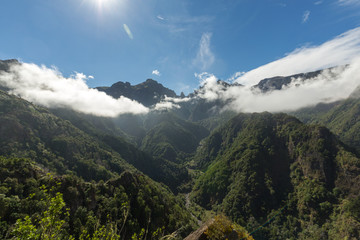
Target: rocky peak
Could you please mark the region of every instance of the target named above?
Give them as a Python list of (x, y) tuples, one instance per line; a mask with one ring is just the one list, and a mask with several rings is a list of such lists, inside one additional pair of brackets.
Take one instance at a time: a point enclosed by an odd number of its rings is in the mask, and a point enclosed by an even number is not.
[(110, 87), (98, 87), (97, 89), (104, 92), (109, 95), (115, 98), (122, 96), (135, 100), (141, 103), (146, 106), (150, 106), (155, 104), (161, 101), (165, 96), (172, 97), (177, 97), (176, 93), (172, 90), (165, 87), (163, 85), (152, 79), (147, 79), (146, 81), (136, 85), (132, 85), (128, 82), (119, 82), (115, 83)]
[(18, 60), (14, 59), (10, 59), (8, 60), (0, 60), (0, 71), (9, 71), (10, 66), (13, 64), (19, 64)]

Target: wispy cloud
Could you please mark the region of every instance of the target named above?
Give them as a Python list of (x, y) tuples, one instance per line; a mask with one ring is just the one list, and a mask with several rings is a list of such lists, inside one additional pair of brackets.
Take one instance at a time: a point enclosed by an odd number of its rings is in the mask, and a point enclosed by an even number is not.
[(78, 73), (68, 78), (63, 77), (60, 72), (53, 68), (48, 68), (44, 66), (38, 66), (34, 64), (23, 63), (12, 65), (9, 72), (0, 72), (0, 85), (10, 88), (12, 93), (36, 104), (51, 108), (62, 107), (69, 108), (82, 113), (91, 114), (99, 116), (112, 117), (127, 113), (138, 114), (143, 114), (148, 112), (149, 110), (141, 104), (137, 102), (121, 96), (119, 99), (115, 99), (98, 90), (89, 88), (86, 84), (86, 79), (91, 77), (86, 77), (83, 73)]
[(133, 39), (133, 35), (129, 27), (125, 24), (123, 24), (123, 27), (125, 31), (130, 39)]
[(308, 10), (306, 10), (303, 14), (302, 19), (302, 23), (306, 23), (309, 19), (310, 15), (310, 11)]
[(257, 84), (262, 79), (275, 76), (287, 76), (299, 73), (307, 72), (330, 67), (349, 63), (360, 56), (360, 27), (344, 33), (331, 40), (324, 43), (322, 45), (316, 46), (305, 47), (295, 50), (283, 58), (259, 67), (246, 73), (237, 79), (238, 83), (253, 85)]
[(237, 72), (235, 73), (231, 76), (231, 77), (226, 80), (229, 82), (233, 82), (235, 81), (245, 74), (247, 72)]
[(154, 106), (153, 110), (158, 110), (160, 111), (164, 110), (168, 110), (176, 108), (178, 109), (181, 108), (180, 105), (174, 103), (170, 101), (163, 101), (158, 103)]
[(319, 5), (323, 3), (323, 0), (318, 1), (314, 2), (314, 5)]
[(152, 71), (152, 74), (158, 76), (160, 76), (161, 75), (159, 71), (156, 69)]
[(181, 108), (182, 107), (178, 104), (181, 103), (188, 102), (192, 100), (192, 99), (188, 97), (182, 98), (173, 98), (165, 96), (165, 98), (160, 102), (156, 104), (153, 108), (153, 110), (168, 110), (176, 108), (177, 109)]
[(179, 82), (177, 83), (178, 89), (176, 89), (180, 92), (184, 92), (184, 91), (186, 92), (190, 90), (190, 85), (185, 84), (181, 82)]
[(163, 20), (167, 20), (165, 21), (161, 21), (163, 26), (167, 28), (169, 32), (174, 34), (179, 33), (190, 31), (194, 31), (200, 27), (203, 29), (208, 25), (214, 20), (214, 16), (195, 16), (181, 15), (179, 16), (170, 16)]
[(360, 1), (358, 0), (339, 0), (337, 1), (339, 5), (355, 5), (360, 6)]
[(157, 16), (158, 19), (163, 21), (164, 20), (166, 19), (160, 15)]
[(199, 44), (199, 50), (198, 50), (196, 58), (193, 60), (193, 64), (201, 69), (201, 71), (204, 71), (211, 67), (215, 60), (215, 57), (211, 50), (211, 48), (210, 46), (212, 34), (210, 33), (203, 33)]

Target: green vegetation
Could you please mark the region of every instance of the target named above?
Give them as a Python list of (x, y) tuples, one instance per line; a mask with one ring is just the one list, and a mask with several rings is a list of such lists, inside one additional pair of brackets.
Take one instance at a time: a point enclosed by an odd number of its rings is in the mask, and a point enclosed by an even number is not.
[[(295, 113), (303, 120), (313, 124), (304, 124), (294, 117), (284, 114), (257, 113), (233, 115), (230, 111), (219, 116), (210, 112), (215, 103), (200, 102), (198, 106), (188, 103), (189, 109), (166, 112), (155, 111), (145, 116), (126, 116), (112, 119), (90, 116), (63, 109), (49, 110), (34, 105), (0, 90), (0, 239), (181, 239), (195, 229), (198, 220), (204, 221), (219, 213), (208, 227), (203, 239), (253, 239), (360, 239), (360, 169), (359, 148), (360, 139), (359, 110), (359, 100), (351, 99), (329, 105), (322, 105)], [(185, 121), (192, 118), (200, 122)]]
[(360, 98), (349, 98), (349, 99), (335, 103), (329, 104), (320, 104), (314, 107), (302, 109), (291, 114), (297, 117), (301, 120), (307, 123), (316, 123), (324, 125), (328, 128), (335, 134), (345, 143), (352, 147), (360, 154)]
[[(276, 216), (272, 221), (254, 234), (254, 239), (284, 239), (288, 238), (305, 239), (310, 236), (314, 239), (320, 239), (324, 236), (330, 239), (336, 239), (336, 236), (359, 237), (360, 231), (357, 227), (360, 222), (342, 205), (346, 202), (351, 202), (356, 205), (359, 199), (357, 190), (359, 182), (360, 160), (355, 154), (347, 151), (343, 144), (324, 127), (314, 125), (309, 126), (288, 115), (263, 113), (264, 114), (241, 114), (232, 119), (225, 125), (214, 132), (208, 137), (196, 156), (195, 160), (200, 168), (204, 169), (204, 173), (197, 180), (192, 194), (195, 202), (208, 209), (222, 211), (233, 220), (249, 230), (255, 229), (267, 220), (272, 218), (279, 209), (284, 209), (281, 214)], [(340, 224), (340, 222), (348, 222), (348, 225)]]
[(21, 238), (29, 234), (35, 239), (45, 239), (45, 235), (52, 239), (55, 235), (60, 239), (67, 239), (70, 235), (77, 239), (88, 235), (96, 240), (95, 236), (105, 234), (119, 235), (124, 236), (128, 239), (135, 234), (142, 232), (149, 235), (156, 232), (158, 236), (178, 231), (179, 237), (190, 232), (194, 224), (189, 213), (184, 210), (183, 203), (169, 192), (147, 177), (138, 173), (124, 172), (120, 176), (107, 181), (91, 182), (86, 182), (75, 176), (66, 175), (53, 177), (51, 174), (47, 174), (32, 161), (24, 159), (10, 158), (11, 159), (0, 157), (0, 177), (1, 227), (0, 231), (2, 238), (16, 237)]

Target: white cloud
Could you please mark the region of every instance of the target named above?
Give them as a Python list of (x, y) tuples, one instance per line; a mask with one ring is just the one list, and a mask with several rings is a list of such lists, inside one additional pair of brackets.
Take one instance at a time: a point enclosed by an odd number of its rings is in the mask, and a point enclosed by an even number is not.
[(130, 39), (133, 39), (133, 35), (129, 27), (125, 24), (123, 24), (123, 27), (125, 31)]
[(94, 79), (94, 76), (90, 75), (86, 78), (90, 79)]
[(256, 85), (261, 79), (277, 76), (285, 76), (317, 70), (339, 65), (343, 65), (349, 63), (360, 55), (360, 27), (344, 33), (331, 40), (326, 42), (319, 46), (313, 46), (300, 48), (295, 50), (283, 58), (259, 67), (246, 73), (235, 81), (239, 83), (251, 85)]
[(179, 98), (174, 98), (165, 96), (165, 98), (160, 102), (156, 104), (152, 110), (161, 110), (159, 111), (166, 110), (170, 110), (175, 108), (178, 109), (182, 107), (178, 104), (181, 103), (188, 102), (192, 100), (193, 99), (189, 97)]
[(318, 1), (314, 2), (315, 5), (319, 5), (323, 3), (323, 0)]
[(233, 82), (237, 80), (235, 79), (237, 79), (244, 75), (246, 72), (237, 72), (235, 73), (234, 73), (231, 77), (226, 80), (229, 82)]
[(159, 71), (156, 69), (152, 71), (152, 74), (158, 76), (160, 76), (161, 75)]
[(158, 19), (163, 21), (164, 19), (165, 21), (165, 18), (159, 15), (157, 17)]
[(225, 88), (217, 82), (217, 78), (212, 75), (204, 75), (205, 79), (201, 81), (203, 87), (199, 93), (199, 97), (211, 102), (216, 100), (220, 100), (226, 104), (223, 110), (229, 109), (239, 112), (258, 112), (267, 111), (274, 112), (289, 111), (313, 105), (322, 102), (331, 102), (346, 98), (349, 96), (360, 83), (360, 58), (353, 61), (350, 66), (346, 68), (344, 66), (325, 70), (321, 75), (303, 82), (302, 79), (293, 79), (292, 83), (281, 90), (275, 90), (267, 93), (263, 93), (259, 90), (255, 90), (250, 86), (233, 86)]
[(302, 19), (302, 23), (306, 23), (309, 19), (310, 15), (310, 11), (308, 10), (306, 10), (303, 14)]
[(167, 110), (175, 108), (180, 108), (180, 106), (179, 105), (172, 102), (170, 102), (164, 101), (166, 102), (161, 102), (156, 104), (154, 108), (154, 110)]
[(203, 71), (208, 69), (214, 63), (215, 59), (215, 57), (211, 50), (210, 45), (212, 34), (210, 33), (203, 33), (199, 44), (199, 50), (198, 50), (196, 58), (193, 60), (193, 64), (198, 67)]
[(18, 95), (27, 100), (40, 105), (51, 108), (62, 107), (69, 108), (79, 112), (100, 116), (111, 117), (115, 117), (121, 114), (129, 113), (136, 114), (143, 114), (148, 112), (149, 110), (141, 104), (137, 102), (121, 96), (119, 99), (115, 99), (98, 90), (89, 88), (85, 82), (88, 77), (81, 73), (77, 73), (69, 78), (64, 77), (55, 69), (51, 69), (44, 66), (40, 67), (34, 64), (23, 63), (12, 65), (9, 72), (0, 72), (0, 84), (11, 89), (11, 93)]

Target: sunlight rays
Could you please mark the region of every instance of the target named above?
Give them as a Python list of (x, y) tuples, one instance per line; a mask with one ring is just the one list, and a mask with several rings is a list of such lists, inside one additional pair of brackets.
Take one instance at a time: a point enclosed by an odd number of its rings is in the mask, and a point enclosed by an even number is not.
[(92, 5), (93, 8), (95, 8), (99, 15), (103, 15), (104, 14), (115, 10), (116, 9), (121, 9), (124, 7), (126, 0), (83, 0), (82, 3), (83, 4), (85, 3), (89, 5)]

